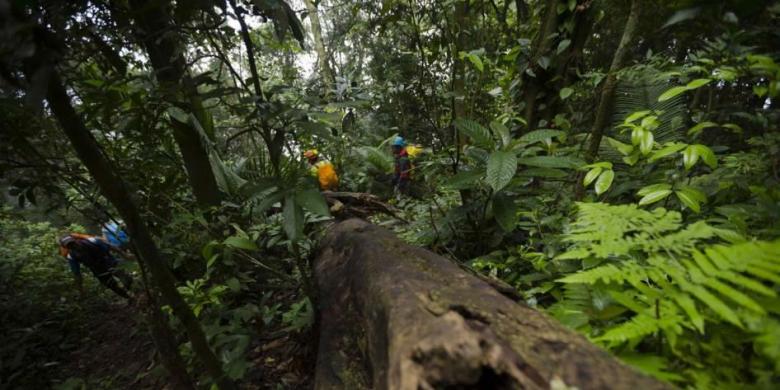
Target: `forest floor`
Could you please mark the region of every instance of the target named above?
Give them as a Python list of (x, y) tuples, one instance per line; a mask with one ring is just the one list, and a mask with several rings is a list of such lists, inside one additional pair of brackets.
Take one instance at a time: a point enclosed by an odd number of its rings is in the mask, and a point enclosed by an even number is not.
[[(155, 363), (155, 347), (145, 324), (139, 307), (129, 305), (120, 300), (97, 298), (84, 303), (83, 314), (84, 319), (80, 325), (78, 346), (64, 354), (62, 363), (53, 375), (52, 386), (58, 390), (93, 389), (169, 389), (162, 367)], [(249, 368), (239, 386), (243, 389), (303, 389), (312, 387), (316, 344), (312, 331), (292, 332), (269, 328), (253, 341), (247, 353)]]
[(101, 300), (90, 301), (85, 320), (81, 325), (81, 342), (75, 350), (71, 351), (67, 360), (61, 368), (62, 383), (56, 387), (61, 389), (88, 388), (114, 388), (118, 389), (141, 388), (164, 388), (163, 376), (157, 375), (155, 365), (151, 363), (155, 348), (143, 322), (137, 308), (117, 300)]

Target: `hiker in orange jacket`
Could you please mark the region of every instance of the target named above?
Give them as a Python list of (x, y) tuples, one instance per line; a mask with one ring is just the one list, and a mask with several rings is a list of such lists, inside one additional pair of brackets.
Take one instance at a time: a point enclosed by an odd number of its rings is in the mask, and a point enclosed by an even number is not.
[(337, 190), (339, 182), (338, 176), (332, 163), (326, 160), (320, 160), (319, 153), (316, 149), (311, 149), (304, 152), (304, 156), (307, 160), (311, 167), (310, 171), (313, 177), (317, 177), (320, 188), (324, 191), (327, 190), (333, 191)]

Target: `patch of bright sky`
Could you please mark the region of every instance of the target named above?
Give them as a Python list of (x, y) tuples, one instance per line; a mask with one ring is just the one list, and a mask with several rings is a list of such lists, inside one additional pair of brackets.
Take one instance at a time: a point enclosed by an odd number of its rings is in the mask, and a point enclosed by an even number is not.
[[(301, 71), (303, 78), (311, 78), (316, 70), (317, 59), (317, 55), (313, 48), (313, 39), (311, 36), (310, 18), (302, 20), (306, 36), (306, 49), (295, 54), (295, 64)], [(301, 20), (301, 11), (306, 9), (303, 0), (287, 0), (287, 2), (296, 13)], [(243, 15), (249, 29), (254, 29), (262, 24), (261, 18), (253, 15)], [(227, 25), (236, 31), (240, 31), (240, 25), (231, 12), (227, 18)], [(242, 70), (239, 70), (243, 78), (247, 76), (243, 74)], [(323, 24), (323, 29), (328, 28)], [(327, 32), (322, 31), (324, 36)]]

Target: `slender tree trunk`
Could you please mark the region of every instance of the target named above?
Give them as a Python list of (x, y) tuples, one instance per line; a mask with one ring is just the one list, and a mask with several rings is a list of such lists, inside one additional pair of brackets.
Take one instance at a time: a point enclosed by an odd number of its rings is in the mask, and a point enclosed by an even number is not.
[[(146, 267), (143, 263), (139, 263), (143, 282), (146, 294), (149, 300), (149, 304), (146, 309), (146, 321), (155, 345), (163, 365), (168, 372), (172, 387), (175, 389), (186, 390), (195, 389), (184, 362), (179, 352), (177, 340), (176, 336), (168, 325), (161, 309), (161, 306), (156, 291), (151, 285)], [(132, 249), (138, 259), (136, 247)]]
[[(235, 0), (229, 0), (240, 26), (242, 39), (247, 51), (247, 58), (249, 65), (255, 92), (258, 98), (257, 103), (257, 109), (261, 110), (259, 103), (264, 102), (265, 98), (260, 83), (260, 78), (254, 55), (254, 46), (251, 40), (248, 27), (245, 22), (242, 14), (236, 5)], [(281, 159), (286, 133), (285, 129), (280, 129), (273, 131), (268, 127), (261, 115), (261, 123), (260, 134), (268, 149), (270, 162), (272, 166), (275, 177), (281, 177)]]
[(307, 9), (311, 27), (311, 31), (313, 36), (314, 44), (318, 57), (318, 66), (324, 86), (325, 96), (330, 96), (333, 92), (335, 82), (333, 73), (329, 65), (327, 53), (322, 35), (321, 25), (317, 7), (313, 0), (304, 0)]
[(522, 76), (524, 80), (523, 86), (524, 118), (527, 122), (529, 131), (536, 128), (537, 117), (536, 113), (538, 96), (545, 86), (547, 70), (542, 68), (538, 63), (542, 57), (548, 56), (554, 41), (553, 33), (557, 31), (558, 25), (558, 16), (557, 7), (560, 0), (547, 0), (545, 6), (539, 31), (534, 39), (533, 50), (528, 67), (528, 69), (534, 70), (535, 77), (525, 73)]
[(607, 77), (602, 88), (599, 103), (593, 125), (591, 129), (590, 143), (585, 156), (588, 162), (592, 162), (598, 154), (598, 150), (603, 136), (604, 129), (607, 125), (608, 120), (611, 113), (614, 94), (617, 84), (617, 72), (625, 65), (629, 51), (629, 47), (634, 39), (638, 24), (641, 8), (642, 0), (632, 0), (630, 12), (627, 20), (622, 37), (614, 55)]
[[(466, 96), (465, 87), (465, 59), (460, 58), (460, 52), (466, 50), (467, 42), (467, 37), (466, 30), (468, 26), (469, 0), (460, 0), (455, 4), (454, 19), (454, 27), (457, 29), (454, 50), (452, 54), (453, 64), (452, 75), (453, 109), (452, 120), (466, 117), (466, 104), (465, 100)], [(455, 141), (461, 146), (465, 141), (465, 137), (462, 137), (458, 134)]]
[[(555, 75), (551, 79), (555, 81), (554, 88), (548, 88), (552, 91), (560, 91), (561, 89), (570, 85), (578, 78), (577, 65), (582, 55), (583, 50), (590, 36), (593, 23), (593, 19), (592, 4), (587, 0), (580, 0), (574, 14), (573, 18), (574, 28), (570, 35), (571, 43), (567, 49), (559, 55), (556, 54), (554, 62), (556, 65)], [(546, 108), (543, 110), (542, 119), (550, 122), (556, 114), (560, 112), (562, 100), (560, 98), (558, 93), (548, 93), (545, 100)]]
[(220, 362), (210, 347), (199, 322), (176, 288), (173, 277), (166, 265), (158, 248), (139, 212), (124, 181), (117, 175), (112, 165), (101, 152), (98, 144), (70, 103), (70, 99), (56, 71), (52, 71), (49, 79), (47, 97), (49, 104), (61, 127), (73, 146), (79, 158), (89, 171), (103, 194), (114, 206), (127, 224), (129, 232), (140, 255), (139, 259), (148, 267), (152, 278), (164, 299), (183, 324), (196, 355), (200, 359), (208, 373), (222, 390), (233, 390), (235, 386), (230, 379), (225, 376)]
[[(134, 27), (148, 54), (161, 90), (170, 103), (185, 107), (199, 121), (202, 128), (207, 130), (207, 136), (214, 136), (208, 133), (212, 120), (203, 106), (196, 87), (187, 73), (185, 59), (182, 53), (183, 48), (168, 13), (169, 1), (131, 0), (130, 12), (134, 20)], [(221, 197), (210, 162), (208, 153), (200, 133), (195, 124), (172, 119), (173, 134), (181, 152), (188, 178), (197, 202), (203, 206), (219, 205)]]

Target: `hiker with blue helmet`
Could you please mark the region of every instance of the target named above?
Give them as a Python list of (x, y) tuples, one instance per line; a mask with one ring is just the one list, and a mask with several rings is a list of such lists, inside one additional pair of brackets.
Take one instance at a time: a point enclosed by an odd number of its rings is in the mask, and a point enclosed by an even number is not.
[(409, 155), (406, 149), (406, 142), (402, 136), (396, 136), (392, 143), (392, 148), (394, 159), (394, 170), (393, 183), (394, 187), (399, 194), (408, 194), (412, 169), (411, 162)]
[(129, 237), (125, 231), (124, 225), (121, 220), (119, 221), (111, 221), (107, 222), (101, 226), (104, 241), (108, 242), (112, 246), (122, 250), (126, 250), (129, 243)]

